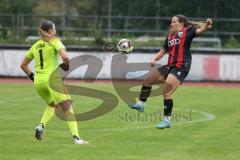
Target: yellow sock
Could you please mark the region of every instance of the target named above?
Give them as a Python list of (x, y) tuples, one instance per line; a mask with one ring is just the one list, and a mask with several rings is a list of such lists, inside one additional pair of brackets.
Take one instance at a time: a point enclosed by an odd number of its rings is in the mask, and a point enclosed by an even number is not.
[(65, 113), (66, 117), (68, 126), (72, 135), (75, 135), (79, 137), (78, 128), (76, 120), (73, 109), (72, 110), (72, 106), (71, 109), (65, 112), (67, 113)]
[(44, 124), (44, 127), (48, 121), (52, 118), (55, 112), (55, 108), (51, 106), (47, 106), (44, 112), (41, 120), (41, 121), (39, 122)]

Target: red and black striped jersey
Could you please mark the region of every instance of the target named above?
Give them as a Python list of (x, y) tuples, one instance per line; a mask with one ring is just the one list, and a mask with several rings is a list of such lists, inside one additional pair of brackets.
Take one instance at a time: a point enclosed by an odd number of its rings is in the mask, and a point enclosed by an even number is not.
[(168, 62), (168, 66), (175, 66), (181, 68), (189, 68), (190, 70), (191, 62), (191, 55), (190, 48), (192, 40), (196, 37), (196, 28), (192, 27), (194, 26), (191, 26), (184, 28), (180, 31), (175, 33), (168, 33), (163, 46), (163, 49), (169, 53)]

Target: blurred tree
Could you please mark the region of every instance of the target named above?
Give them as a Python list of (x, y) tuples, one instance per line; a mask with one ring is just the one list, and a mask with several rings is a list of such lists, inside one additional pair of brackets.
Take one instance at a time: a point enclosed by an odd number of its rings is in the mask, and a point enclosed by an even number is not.
[(107, 24), (107, 18), (102, 16), (108, 14), (108, 0), (80, 0), (82, 1), (74, 0), (69, 0), (70, 6), (74, 6), (75, 9), (71, 9), (79, 16), (84, 15), (92, 15), (93, 17), (86, 18), (82, 18), (77, 22), (78, 24), (75, 23), (75, 25), (77, 25), (83, 28), (87, 28), (92, 30), (92, 36), (95, 37), (96, 44), (101, 45), (104, 43), (103, 38), (103, 32), (102, 28), (106, 28)]
[(240, 48), (240, 44), (237, 39), (233, 36), (232, 36), (226, 41), (225, 46), (225, 48)]
[(40, 0), (42, 1), (37, 1), (35, 6), (34, 7), (34, 13), (39, 15), (44, 14), (59, 14), (63, 12), (63, 2), (65, 1), (61, 0)]
[[(177, 14), (183, 14), (193, 19), (203, 18), (201, 19), (204, 20), (208, 17), (215, 19), (224, 18), (229, 21), (214, 21), (213, 27), (210, 32), (216, 33), (212, 36), (224, 38), (224, 40), (228, 39), (230, 35), (234, 35), (236, 39), (240, 40), (240, 36), (235, 35), (239, 30), (240, 21), (233, 18), (240, 18), (240, 9), (239, 11), (240, 3), (236, 0), (187, 0), (132, 0), (43, 0), (39, 1), (35, 0), (16, 0), (12, 1), (8, 0), (0, 0), (0, 13), (11, 13), (16, 15), (20, 13), (27, 13), (40, 15), (53, 14), (56, 16), (47, 16), (27, 18), (24, 17), (23, 25), (34, 27), (37, 27), (40, 18), (51, 18), (56, 24), (63, 36), (67, 35), (72, 36), (86, 36), (95, 37), (97, 43), (102, 44), (102, 37), (107, 35), (106, 30), (108, 28), (117, 29), (112, 35), (113, 36), (123, 35), (124, 33), (118, 31), (118, 29), (125, 29), (127, 34), (127, 30), (146, 30), (146, 32), (132, 33), (133, 36), (150, 35), (152, 31), (160, 30), (163, 31), (167, 31), (169, 26), (171, 17)], [(0, 26), (7, 26), (7, 22), (11, 25), (11, 18), (2, 16), (0, 20)], [(84, 32), (70, 32), (64, 31), (66, 27), (86, 31)], [(155, 16), (162, 17), (167, 17), (170, 19), (160, 20), (155, 19)], [(113, 16), (117, 16), (117, 18), (112, 18), (111, 21), (108, 15)], [(134, 20), (131, 16), (137, 16), (138, 18)], [(222, 31), (222, 35), (217, 34), (218, 31)], [(123, 18), (123, 16), (129, 16), (128, 18)], [(109, 10), (109, 3), (112, 7)], [(27, 34), (34, 34), (27, 31)], [(15, 26), (16, 24), (17, 18), (15, 18)], [(6, 33), (1, 35), (8, 35), (7, 31)], [(204, 36), (209, 36), (208, 34), (204, 34)], [(157, 36), (156, 34), (151, 34)]]
[(0, 3), (0, 14), (1, 12), (4, 13), (11, 13), (15, 14), (20, 13), (32, 13), (33, 9), (34, 8), (37, 1), (38, 0), (17, 0), (13, 1), (7, 0), (1, 0)]
[[(14, 14), (15, 16), (20, 13), (32, 13), (34, 7), (36, 3), (36, 0), (17, 0), (13, 1), (7, 0), (1, 0), (0, 3), (0, 13), (7, 13)], [(15, 17), (3, 16), (2, 16), (0, 20), (0, 27), (2, 26), (6, 26), (10, 27), (11, 25), (11, 29), (1, 29), (0, 32), (1, 39), (14, 39), (14, 35), (16, 34), (16, 28), (17, 22), (15, 21), (12, 22), (12, 19), (10, 19)]]

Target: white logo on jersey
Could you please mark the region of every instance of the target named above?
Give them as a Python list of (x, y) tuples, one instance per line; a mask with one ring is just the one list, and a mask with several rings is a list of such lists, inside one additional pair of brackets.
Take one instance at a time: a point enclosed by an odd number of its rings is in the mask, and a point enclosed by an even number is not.
[(177, 44), (180, 44), (180, 39), (173, 39), (170, 41), (168, 41), (168, 45), (169, 47), (173, 46)]
[(177, 71), (177, 75), (180, 76), (181, 74), (180, 70), (178, 73)]
[(183, 32), (178, 32), (179, 39), (183, 34)]

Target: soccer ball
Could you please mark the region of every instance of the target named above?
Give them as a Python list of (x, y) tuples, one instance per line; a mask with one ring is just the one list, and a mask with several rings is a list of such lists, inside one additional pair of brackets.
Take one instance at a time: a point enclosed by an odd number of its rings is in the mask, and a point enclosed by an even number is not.
[(130, 40), (126, 39), (122, 39), (118, 42), (117, 47), (119, 52), (124, 54), (128, 54), (132, 52), (133, 48), (132, 42)]

